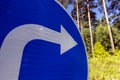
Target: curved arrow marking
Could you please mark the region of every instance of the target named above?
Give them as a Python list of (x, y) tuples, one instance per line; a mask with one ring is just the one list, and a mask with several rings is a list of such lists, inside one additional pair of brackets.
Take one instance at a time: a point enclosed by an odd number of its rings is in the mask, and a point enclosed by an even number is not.
[(60, 53), (61, 55), (64, 54), (64, 53), (72, 48), (77, 45), (76, 41), (74, 40), (64, 28), (65, 27), (61, 26), (61, 31), (60, 33), (51, 29), (45, 27), (40, 25), (32, 24), (25, 24), (27, 25), (23, 25), (16, 28), (9, 33), (5, 39), (0, 50), (0, 76), (1, 80), (18, 80), (19, 71), (21, 62), (22, 54), (25, 46), (29, 41), (37, 39), (48, 41), (53, 43), (60, 44), (61, 46)]

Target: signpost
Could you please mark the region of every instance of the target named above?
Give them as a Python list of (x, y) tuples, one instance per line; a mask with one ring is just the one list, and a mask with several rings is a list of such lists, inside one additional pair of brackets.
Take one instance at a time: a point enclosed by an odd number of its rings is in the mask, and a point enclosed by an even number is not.
[(53, 0), (2, 0), (1, 3), (0, 8), (1, 13), (0, 16), (0, 47), (0, 80), (87, 80), (88, 73), (87, 60), (86, 53), (83, 41), (76, 26), (73, 21), (63, 8), (59, 5), (57, 1)]

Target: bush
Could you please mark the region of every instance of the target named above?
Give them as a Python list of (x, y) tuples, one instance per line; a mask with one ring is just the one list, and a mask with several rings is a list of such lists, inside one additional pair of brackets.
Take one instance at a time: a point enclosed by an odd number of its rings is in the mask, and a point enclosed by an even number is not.
[(94, 46), (94, 56), (97, 57), (106, 57), (111, 56), (109, 54), (104, 48), (101, 44), (100, 42), (96, 42)]
[(115, 55), (119, 57), (120, 59), (120, 50), (118, 49), (116, 49)]

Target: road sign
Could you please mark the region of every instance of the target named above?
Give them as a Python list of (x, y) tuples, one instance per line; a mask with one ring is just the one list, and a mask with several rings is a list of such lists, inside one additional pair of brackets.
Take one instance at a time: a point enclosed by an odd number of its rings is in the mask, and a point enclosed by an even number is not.
[(53, 0), (2, 0), (0, 3), (0, 56), (0, 80), (87, 80), (88, 72), (87, 63), (87, 59), (85, 49), (82, 38), (81, 37), (77, 28), (73, 21), (63, 8), (61, 7), (57, 1)]

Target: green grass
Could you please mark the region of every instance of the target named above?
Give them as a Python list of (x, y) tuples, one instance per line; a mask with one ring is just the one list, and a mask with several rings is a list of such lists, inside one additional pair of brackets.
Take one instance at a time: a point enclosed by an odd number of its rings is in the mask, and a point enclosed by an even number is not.
[(89, 61), (89, 80), (120, 80), (120, 56), (108, 56), (110, 57), (100, 58), (95, 58), (97, 57), (93, 58), (90, 58)]

